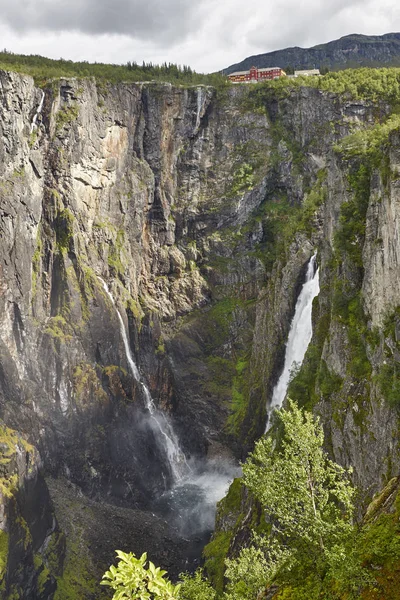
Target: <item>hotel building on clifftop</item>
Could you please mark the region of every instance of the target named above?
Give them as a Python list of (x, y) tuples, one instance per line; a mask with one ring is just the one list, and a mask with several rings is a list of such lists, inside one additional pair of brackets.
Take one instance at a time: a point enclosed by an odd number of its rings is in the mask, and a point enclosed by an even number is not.
[(262, 81), (275, 79), (286, 75), (285, 71), (280, 68), (276, 67), (270, 68), (262, 68), (252, 67), (247, 71), (240, 71), (234, 72), (228, 75), (228, 79), (234, 83), (256, 83)]

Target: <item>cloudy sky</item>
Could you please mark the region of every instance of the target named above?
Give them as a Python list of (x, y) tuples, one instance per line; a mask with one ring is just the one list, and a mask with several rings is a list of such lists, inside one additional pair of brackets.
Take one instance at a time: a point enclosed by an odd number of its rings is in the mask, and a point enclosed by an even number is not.
[(120, 63), (135, 60), (140, 63), (144, 60), (156, 63), (167, 61), (190, 65), (200, 73), (218, 70), (251, 55), (295, 45), (305, 47), (329, 41), (350, 33), (379, 34), (400, 30), (400, 3), (394, 0), (279, 0), (174, 0), (0, 0), (0, 45), (16, 53), (39, 54), (55, 58)]

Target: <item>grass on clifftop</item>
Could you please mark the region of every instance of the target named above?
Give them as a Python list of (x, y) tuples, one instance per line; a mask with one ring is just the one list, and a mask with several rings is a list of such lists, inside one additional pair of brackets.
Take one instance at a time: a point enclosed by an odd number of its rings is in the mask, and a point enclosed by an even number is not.
[(161, 65), (154, 65), (150, 63), (143, 63), (140, 67), (137, 63), (129, 61), (124, 65), (97, 63), (90, 63), (86, 61), (78, 62), (62, 59), (56, 60), (36, 55), (21, 55), (3, 50), (0, 54), (0, 69), (17, 72), (33, 76), (37, 85), (44, 85), (50, 79), (64, 77), (76, 77), (81, 78), (90, 77), (115, 83), (124, 82), (153, 81), (168, 82), (178, 85), (196, 85), (200, 84), (211, 85), (218, 88), (230, 85), (227, 78), (217, 73), (211, 74), (198, 74), (187, 65), (182, 66), (166, 62)]

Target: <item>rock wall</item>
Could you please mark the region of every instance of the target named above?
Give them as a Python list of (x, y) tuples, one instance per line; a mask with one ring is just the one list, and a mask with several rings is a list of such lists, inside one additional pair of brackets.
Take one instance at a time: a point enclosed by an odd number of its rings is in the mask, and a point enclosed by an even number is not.
[[(161, 492), (169, 475), (146, 412), (141, 386), (131, 376), (121, 335), (118, 316), (98, 277), (107, 283), (128, 330), (133, 355), (157, 406), (169, 414), (187, 457), (244, 457), (264, 428), (266, 404), (283, 362), (284, 346), (307, 261), (317, 247), (321, 272), (321, 293), (314, 311), (314, 338), (291, 395), (323, 416), (330, 451), (338, 462), (355, 465), (355, 478), (367, 495), (398, 468), (396, 389), (383, 386), (382, 373), (395, 380), (398, 360), (398, 316), (399, 277), (397, 172), (399, 138), (391, 137), (384, 171), (376, 166), (364, 177), (365, 227), (355, 241), (358, 254), (337, 245), (343, 228), (342, 211), (356, 194), (353, 175), (361, 166), (342, 157), (333, 146), (354, 129), (371, 125), (388, 113), (389, 107), (341, 100), (338, 96), (310, 88), (297, 89), (282, 97), (273, 93), (260, 94), (240, 86), (218, 91), (206, 87), (180, 88), (153, 83), (114, 86), (75, 79), (50, 82), (44, 89), (44, 104), (33, 132), (30, 125), (42, 98), (30, 77), (0, 72), (0, 229), (0, 418), (38, 448), (46, 475), (76, 487), (83, 502), (105, 502), (121, 511), (148, 508), (148, 497)], [(139, 548), (131, 513), (125, 517), (132, 528), (131, 549)], [(58, 484), (49, 480), (56, 506), (59, 498)], [(94, 544), (86, 531), (82, 549)], [(67, 563), (73, 565), (73, 552), (67, 547)], [(171, 566), (171, 560), (164, 556), (162, 566)]]

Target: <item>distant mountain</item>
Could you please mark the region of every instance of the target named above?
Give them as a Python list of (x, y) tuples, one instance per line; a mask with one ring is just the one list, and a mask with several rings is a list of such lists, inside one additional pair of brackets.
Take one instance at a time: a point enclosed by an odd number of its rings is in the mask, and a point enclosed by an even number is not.
[(351, 34), (334, 41), (308, 48), (294, 47), (249, 57), (223, 70), (225, 75), (240, 70), (248, 70), (252, 65), (260, 68), (277, 66), (284, 69), (289, 66), (295, 69), (323, 68), (336, 69), (365, 66), (400, 66), (400, 33), (390, 33), (379, 36), (369, 36), (358, 34)]

